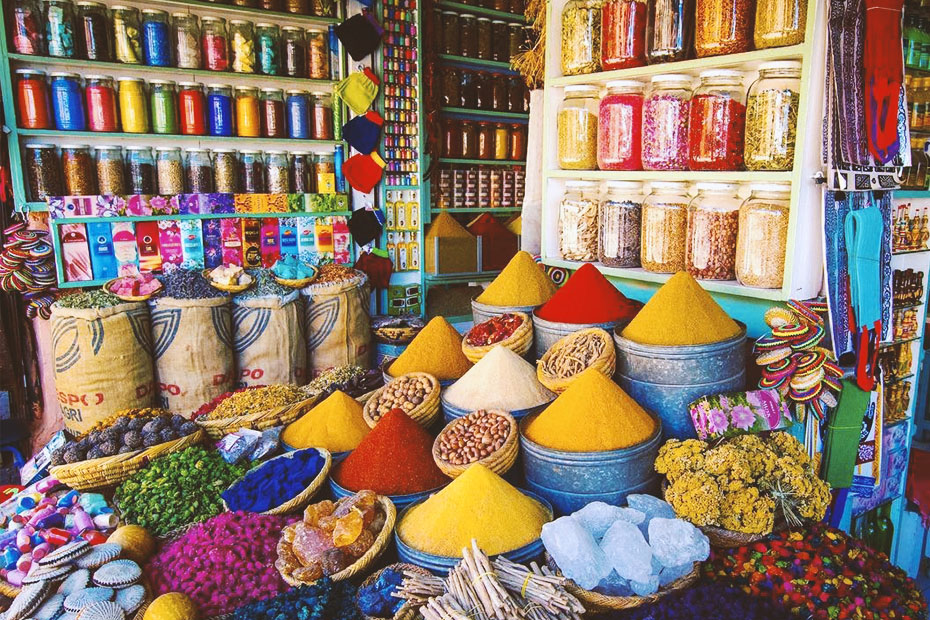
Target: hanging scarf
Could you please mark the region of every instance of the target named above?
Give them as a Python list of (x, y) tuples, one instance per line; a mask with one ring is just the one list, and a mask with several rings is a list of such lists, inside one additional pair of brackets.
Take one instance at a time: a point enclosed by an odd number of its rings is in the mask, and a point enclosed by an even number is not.
[(903, 58), (901, 49), (895, 42), (901, 41), (901, 27), (903, 0), (865, 0), (865, 38), (863, 64), (865, 114), (869, 152), (882, 164), (890, 162), (901, 149), (897, 120), (901, 87), (903, 79)]

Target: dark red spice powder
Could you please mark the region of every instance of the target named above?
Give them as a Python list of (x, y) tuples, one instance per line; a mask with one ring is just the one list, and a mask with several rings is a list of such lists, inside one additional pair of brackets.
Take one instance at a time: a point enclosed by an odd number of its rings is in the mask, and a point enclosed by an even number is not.
[(617, 321), (627, 321), (633, 318), (642, 306), (640, 302), (628, 299), (616, 288), (591, 263), (586, 263), (577, 270), (546, 304), (535, 312), (538, 317), (547, 321), (578, 324), (603, 323)]
[(341, 486), (353, 492), (368, 489), (384, 495), (405, 495), (434, 489), (451, 481), (437, 467), (432, 456), (433, 437), (400, 409), (393, 409), (381, 418), (375, 427), (349, 455), (334, 470), (333, 479)]

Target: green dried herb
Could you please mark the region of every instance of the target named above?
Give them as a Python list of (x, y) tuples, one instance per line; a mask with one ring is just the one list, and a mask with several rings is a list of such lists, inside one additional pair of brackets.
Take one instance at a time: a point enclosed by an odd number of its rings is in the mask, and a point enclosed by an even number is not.
[(120, 298), (102, 289), (96, 289), (79, 293), (75, 293), (62, 297), (56, 302), (58, 306), (63, 308), (80, 309), (103, 308), (110, 307), (124, 303)]

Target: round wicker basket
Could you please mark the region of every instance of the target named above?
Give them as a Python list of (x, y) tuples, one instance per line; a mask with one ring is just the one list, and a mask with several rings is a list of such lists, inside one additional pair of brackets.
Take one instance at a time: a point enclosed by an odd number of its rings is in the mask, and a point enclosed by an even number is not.
[[(383, 571), (390, 568), (399, 571), (407, 571), (425, 575), (432, 575), (429, 571), (413, 564), (398, 562), (389, 565), (369, 575), (359, 586), (359, 591), (363, 588), (368, 587), (375, 583)], [(403, 605), (391, 618), (391, 620), (413, 620), (416, 616), (416, 607), (408, 602)], [(362, 613), (362, 617), (366, 620), (387, 620), (387, 617), (369, 616)]]
[(199, 418), (195, 420), (206, 432), (213, 439), (220, 440), (223, 436), (241, 429), (264, 430), (276, 426), (289, 424), (305, 414), (317, 404), (320, 396), (314, 396), (298, 402), (230, 418), (206, 419)]
[(557, 341), (541, 358), (537, 367), (537, 377), (544, 386), (558, 394), (563, 393), (580, 373), (579, 371), (567, 376), (557, 376), (548, 368), (557, 356), (564, 355), (582, 338), (593, 338), (601, 344), (601, 351), (599, 355), (588, 363), (584, 370), (595, 367), (609, 377), (613, 376), (616, 363), (616, 354), (612, 337), (607, 331), (599, 328), (587, 328), (567, 335)]
[(112, 288), (120, 278), (113, 278), (103, 284), (102, 288), (106, 291), (124, 301), (129, 302), (136, 302), (145, 301), (159, 294), (164, 290), (164, 286), (160, 282), (158, 287), (154, 292), (144, 295), (121, 295), (114, 292)]
[[(514, 312), (510, 315), (521, 318), (522, 322), (508, 338), (492, 344), (478, 346), (468, 344), (468, 334), (462, 340), (462, 350), (465, 355), (472, 363), (476, 363), (496, 346), (503, 346), (512, 350), (520, 356), (524, 355), (533, 347), (533, 324), (528, 314), (521, 312)], [(482, 322), (471, 329), (478, 329)]]
[[(322, 448), (314, 448), (324, 459), (324, 465), (308, 486), (297, 495), (280, 505), (260, 513), (264, 515), (278, 515), (298, 512), (307, 506), (327, 480), (332, 464), (332, 456), (330, 452)], [(292, 451), (270, 459), (266, 463), (280, 459), (293, 459), (301, 451)], [(226, 511), (230, 510), (225, 501), (221, 500)], [(226, 489), (235, 485), (238, 481)]]
[(241, 293), (250, 287), (255, 282), (254, 278), (248, 277), (250, 278), (247, 282), (243, 284), (229, 285), (216, 282), (211, 278), (209, 269), (206, 269), (201, 272), (203, 276), (211, 286), (221, 291), (234, 294)]
[(427, 373), (413, 372), (394, 378), (381, 388), (372, 393), (365, 404), (363, 411), (363, 417), (370, 428), (374, 428), (377, 423), (376, 410), (378, 399), (385, 390), (391, 387), (394, 383), (406, 378), (417, 377), (426, 378), (430, 382), (432, 389), (422, 402), (406, 414), (424, 428), (429, 428), (438, 418), (440, 414), (440, 385), (437, 378)]
[(483, 459), (460, 465), (450, 463), (442, 458), (439, 451), (440, 440), (444, 433), (449, 433), (457, 425), (468, 424), (468, 416), (457, 418), (449, 423), (439, 434), (433, 444), (432, 453), (434, 461), (439, 469), (446, 475), (454, 479), (475, 463), (479, 463), (501, 476), (511, 469), (516, 462), (519, 452), (519, 432), (517, 423), (513, 416), (507, 412), (496, 410), (489, 410), (486, 412), (505, 418), (509, 424), (508, 435), (503, 445), (499, 449)]
[(314, 272), (313, 275), (305, 278), (295, 279), (291, 279), (281, 278), (277, 276), (274, 276), (275, 281), (282, 286), (297, 289), (303, 288), (311, 284), (316, 278), (318, 274), (318, 269), (314, 268)]

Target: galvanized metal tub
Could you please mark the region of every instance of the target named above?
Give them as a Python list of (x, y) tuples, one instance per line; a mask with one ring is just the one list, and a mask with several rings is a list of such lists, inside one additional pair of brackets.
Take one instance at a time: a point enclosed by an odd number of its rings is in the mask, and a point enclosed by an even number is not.
[(520, 425), (520, 439), (522, 450), (524, 475), (530, 488), (550, 501), (559, 514), (569, 514), (594, 501), (602, 501), (616, 505), (622, 503), (628, 493), (658, 491), (659, 479), (653, 465), (661, 443), (662, 435), (661, 421), (654, 415), (656, 429), (648, 439), (638, 445), (623, 449), (599, 452), (572, 452), (550, 449), (536, 443), (526, 437), (525, 430), (531, 418), (524, 418)]
[[(464, 409), (456, 407), (446, 401), (441, 394), (440, 402), (445, 422), (447, 424), (455, 419), (462, 417), (476, 410), (474, 409)], [(508, 412), (518, 421), (527, 416), (541, 411), (551, 403), (551, 401), (530, 408)]]
[(495, 306), (481, 303), (473, 299), (471, 302), (474, 325), (507, 313), (522, 312), (528, 314), (532, 314), (534, 310), (541, 306)]
[(615, 321), (603, 323), (583, 324), (552, 322), (539, 318), (534, 312), (532, 316), (534, 325), (534, 343), (536, 359), (541, 358), (546, 351), (561, 338), (572, 333), (588, 328), (596, 327), (611, 332), (619, 325), (621, 321)]
[(666, 438), (686, 439), (696, 437), (688, 406), (690, 402), (707, 395), (744, 389), (746, 381), (746, 327), (741, 322), (739, 335), (721, 342), (701, 345), (677, 346), (661, 346), (640, 344), (623, 337), (617, 330), (613, 333), (617, 357), (615, 379), (638, 403), (661, 418)]

